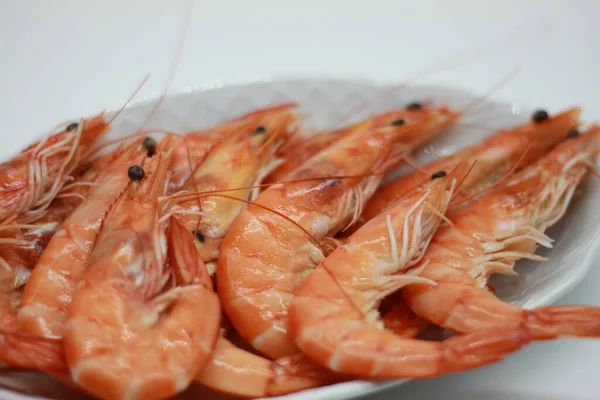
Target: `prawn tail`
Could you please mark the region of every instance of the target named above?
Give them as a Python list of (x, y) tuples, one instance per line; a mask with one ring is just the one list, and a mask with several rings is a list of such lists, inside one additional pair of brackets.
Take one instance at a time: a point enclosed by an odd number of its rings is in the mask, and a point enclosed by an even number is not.
[(600, 307), (586, 306), (550, 306), (535, 309), (528, 312), (525, 326), (535, 340), (548, 340), (567, 337), (600, 337)]

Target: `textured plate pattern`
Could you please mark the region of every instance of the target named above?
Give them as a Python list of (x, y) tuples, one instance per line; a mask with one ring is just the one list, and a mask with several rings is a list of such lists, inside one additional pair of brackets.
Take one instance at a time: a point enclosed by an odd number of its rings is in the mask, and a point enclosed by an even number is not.
[[(437, 104), (445, 103), (456, 109), (469, 108), (459, 125), (421, 150), (416, 159), (420, 162), (426, 162), (440, 155), (449, 154), (490, 134), (491, 130), (510, 127), (528, 119), (530, 112), (516, 105), (477, 100), (475, 96), (456, 89), (436, 86), (417, 86), (391, 90), (370, 82), (324, 79), (297, 80), (264, 82), (194, 92), (167, 97), (145, 125), (147, 129), (166, 130), (179, 133), (207, 127), (260, 107), (286, 102), (297, 102), (300, 106), (299, 112), (306, 115), (307, 136), (316, 130), (336, 127), (359, 120), (380, 111), (401, 107), (412, 101), (431, 101)], [(600, 196), (600, 185), (597, 180), (590, 180), (584, 189), (587, 195), (576, 197), (563, 221), (548, 232), (556, 241), (553, 249), (539, 251), (550, 259), (544, 263), (525, 261), (518, 263), (519, 276), (494, 278), (493, 282), (499, 296), (507, 300), (530, 308), (551, 303), (574, 287), (585, 275), (592, 263), (600, 241), (600, 214), (596, 199)], [(0, 390), (0, 398), (7, 399), (51, 398), (56, 399), (79, 399), (85, 397), (70, 392), (37, 373), (5, 371), (0, 377), (0, 384), (13, 390)], [(375, 392), (403, 382), (374, 383), (355, 381), (284, 396), (286, 400), (347, 399)], [(136, 104), (126, 109), (115, 121), (111, 138), (127, 135), (137, 130), (149, 117), (154, 105), (153, 101)], [(202, 388), (193, 387), (177, 399), (209, 398)]]

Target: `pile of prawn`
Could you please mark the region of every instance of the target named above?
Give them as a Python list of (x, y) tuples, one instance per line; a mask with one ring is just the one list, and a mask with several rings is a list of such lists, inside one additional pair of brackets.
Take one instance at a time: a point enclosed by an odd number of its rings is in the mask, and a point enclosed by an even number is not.
[[(280, 395), (356, 379), (428, 378), (494, 363), (534, 341), (573, 337), (600, 337), (600, 308), (588, 306), (552, 306), (526, 310), (498, 299), (487, 281), (492, 274), (515, 274), (514, 265), (519, 259), (546, 260), (535, 252), (538, 246), (553, 247), (546, 230), (562, 218), (589, 173), (597, 174), (594, 163), (600, 147), (600, 125), (582, 126), (579, 107), (551, 115), (540, 109), (524, 124), (495, 131), (482, 141), (425, 165), (417, 165), (410, 158), (421, 147), (458, 124), (465, 111), (416, 102), (337, 129), (302, 137), (302, 122), (293, 103), (259, 109), (204, 130), (177, 134), (167, 132), (130, 136), (110, 143), (105, 140), (112, 121), (102, 114), (64, 126), (0, 165), (0, 360), (5, 366), (42, 371), (71, 389), (101, 399), (162, 399), (172, 397), (196, 384), (215, 392), (250, 398)], [(398, 166), (411, 164), (413, 172), (398, 176)], [(435, 329), (446, 334), (435, 339), (422, 337)]]

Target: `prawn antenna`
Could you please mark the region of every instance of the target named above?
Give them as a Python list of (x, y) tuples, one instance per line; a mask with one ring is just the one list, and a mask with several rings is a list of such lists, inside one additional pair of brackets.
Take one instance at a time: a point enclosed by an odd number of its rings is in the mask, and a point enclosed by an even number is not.
[(152, 134), (173, 135), (177, 135), (175, 133), (167, 130), (162, 130), (144, 130), (125, 136), (119, 138), (104, 142), (90, 150), (88, 153), (90, 155), (93, 153), (97, 153), (98, 151), (115, 144), (119, 144), (131, 139), (148, 136)]
[[(153, 103), (151, 110), (147, 116), (134, 134), (112, 141), (106, 142), (89, 150), (87, 155), (93, 154), (99, 150), (115, 143), (125, 140), (140, 136), (145, 135), (143, 131), (145, 126), (155, 114), (163, 101), (175, 75), (185, 43), (190, 22), (192, 5), (191, 0), (188, 1), (184, 11), (184, 21), (175, 55), (169, 71), (167, 79), (161, 95), (159, 96), (158, 100)], [(117, 117), (131, 102), (148, 80), (150, 75), (146, 75), (141, 83), (137, 87), (120, 109), (115, 114), (110, 121), (109, 124), (113, 122)]]
[(184, 22), (181, 30), (177, 48), (172, 62), (170, 68), (163, 90), (157, 101), (154, 102), (150, 112), (140, 126), (137, 133), (142, 130), (154, 115), (163, 102), (175, 76), (183, 51), (185, 45), (190, 23), (192, 12), (192, 0), (188, 0), (184, 9)]
[(530, 144), (525, 150), (517, 161), (509, 171), (501, 177), (498, 181), (464, 198), (450, 204), (450, 207), (454, 207), (459, 204), (463, 203), (472, 199), (477, 196), (494, 188), (501, 184), (513, 174), (516, 170), (525, 157), (531, 146)]
[(198, 192), (177, 193), (169, 196), (164, 196), (163, 199), (168, 200), (192, 198), (201, 195), (221, 193), (231, 192), (235, 191), (269, 187), (279, 185), (292, 184), (296, 183), (311, 182), (311, 181), (316, 182), (325, 180), (342, 179), (361, 179), (372, 176), (385, 175), (385, 172), (374, 172), (369, 174), (355, 175), (328, 176), (324, 177), (306, 178), (301, 179), (277, 182), (260, 184), (241, 187), (214, 190), (210, 191)]
[(309, 232), (298, 223), (291, 218), (280, 212), (269, 207), (256, 203), (256, 202), (227, 195), (214, 193), (208, 193), (199, 195), (198, 194), (198, 198), (207, 197), (219, 197), (223, 198), (242, 202), (249, 205), (252, 205), (270, 212), (288, 221), (297, 227), (305, 233), (313, 244), (319, 248), (324, 255), (326, 253), (326, 249), (319, 243), (317, 239), (312, 236)]
[(511, 70), (508, 74), (504, 76), (482, 95), (477, 97), (467, 104), (463, 110), (456, 115), (457, 119), (464, 115), (468, 112), (481, 105), (486, 100), (499, 90), (505, 86), (513, 79), (514, 79), (519, 72), (521, 68), (517, 66)]
[(416, 171), (417, 171), (425, 175), (430, 175), (428, 171), (421, 167), (413, 161), (407, 156), (406, 155), (403, 159), (404, 162)]
[(129, 106), (135, 97), (147, 82), (149, 78), (149, 74), (147, 74), (134, 90), (123, 104), (121, 108), (117, 110), (110, 120), (109, 121), (107, 125), (110, 125), (121, 113), (127, 106)]
[(463, 184), (467, 177), (472, 171), (478, 160), (474, 160), (473, 162), (465, 174), (458, 183), (455, 189), (456, 192), (458, 193), (462, 184)]

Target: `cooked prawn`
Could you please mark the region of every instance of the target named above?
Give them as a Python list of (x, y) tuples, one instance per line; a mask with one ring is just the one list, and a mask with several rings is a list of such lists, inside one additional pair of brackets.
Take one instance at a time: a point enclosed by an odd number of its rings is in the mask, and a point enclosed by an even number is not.
[[(195, 197), (193, 193), (234, 189), (240, 187), (257, 186), (279, 161), (273, 153), (286, 139), (294, 128), (295, 116), (286, 109), (275, 108), (276, 112), (265, 110), (258, 114), (252, 114), (254, 118), (247, 117), (238, 121), (237, 131), (214, 147), (195, 171), (181, 191), (172, 197), (172, 213), (184, 222), (189, 231), (194, 233), (196, 246), (204, 263), (216, 261), (220, 245), (233, 221), (245, 206), (244, 202), (222, 197)], [(236, 191), (228, 191), (228, 196), (241, 199), (254, 199), (258, 188), (249, 188)]]
[[(167, 249), (164, 224), (171, 221), (162, 219), (158, 198), (166, 193), (170, 153), (160, 153), (151, 158), (147, 158), (132, 176), (132, 181), (124, 193), (107, 215), (87, 272), (73, 298), (64, 332), (65, 353), (73, 381), (92, 394), (103, 399), (162, 399), (173, 395), (185, 389), (208, 359), (218, 335), (220, 316), (219, 302), (207, 273), (193, 284), (165, 290), (172, 272), (164, 267)], [(193, 249), (194, 245), (188, 234), (173, 241), (179, 247)], [(169, 248), (169, 262), (202, 262), (197, 258), (193, 260), (183, 259), (172, 253), (178, 249)], [(182, 270), (202, 270), (195, 265), (175, 267)]]
[(466, 196), (480, 189), (491, 184), (506, 173), (525, 152), (525, 157), (520, 164), (521, 168), (536, 160), (548, 151), (555, 145), (566, 138), (567, 134), (579, 126), (580, 108), (572, 108), (541, 121), (537, 122), (533, 120), (510, 129), (499, 131), (483, 141), (458, 152), (435, 161), (408, 175), (400, 177), (381, 186), (367, 203), (363, 212), (356, 224), (346, 231), (343, 235), (348, 236), (358, 229), (366, 222), (377, 215), (390, 204), (403, 195), (409, 189), (420, 183), (438, 171), (446, 171), (460, 161), (471, 163), (477, 161), (476, 165), (461, 185), (461, 193)]
[(19, 155), (0, 165), (0, 222), (7, 223), (14, 221), (23, 224), (29, 223), (38, 219), (43, 216), (47, 207), (69, 178), (69, 176), (79, 164), (81, 155), (102, 137), (107, 131), (109, 126), (103, 113), (91, 118), (70, 124), (60, 132), (49, 136), (23, 150)]
[(530, 311), (501, 301), (486, 288), (488, 277), (493, 273), (514, 274), (513, 268), (516, 261), (522, 258), (544, 260), (533, 253), (537, 244), (551, 248), (551, 240), (543, 232), (564, 215), (576, 189), (584, 177), (600, 147), (600, 126), (594, 126), (576, 139), (577, 131), (568, 136), (572, 138), (559, 145), (539, 161), (515, 175), (501, 187), (455, 213), (451, 218), (451, 224), (443, 227), (437, 232), (423, 260), (421, 277), (437, 282), (436, 286), (411, 285), (404, 289), (403, 296), (410, 308), (418, 315), (438, 325), (460, 332), (468, 332), (491, 327), (524, 328), (532, 338), (537, 340), (571, 336), (600, 336), (600, 307), (556, 306), (544, 307)]
[[(361, 218), (366, 219), (370, 218), (390, 202), (399, 197), (412, 186), (425, 179), (427, 174), (443, 173), (454, 164), (460, 161), (475, 163), (470, 173), (461, 184), (459, 197), (467, 198), (481, 191), (482, 187), (489, 188), (499, 183), (505, 174), (522, 169), (542, 156), (558, 143), (567, 139), (569, 132), (573, 132), (579, 125), (578, 119), (581, 109), (573, 108), (538, 122), (533, 119), (529, 122), (508, 130), (501, 130), (482, 142), (436, 161), (422, 168), (421, 170), (382, 186), (369, 201)], [(415, 315), (403, 301), (400, 292), (393, 299), (389, 298), (385, 301), (386, 309), (382, 316), (385, 326), (398, 335), (415, 338), (429, 323)], [(358, 228), (365, 221), (359, 220), (358, 224), (343, 234), (348, 235)], [(451, 212), (457, 207), (451, 207)]]
[[(324, 256), (322, 247), (313, 240), (320, 241), (344, 228), (357, 217), (364, 201), (371, 195), (383, 177), (383, 173), (398, 162), (390, 154), (411, 131), (411, 127), (394, 123), (403, 112), (390, 112), (356, 126), (343, 138), (309, 160), (289, 176), (286, 181), (299, 181), (271, 186), (260, 194), (257, 199), (238, 216), (224, 240), (219, 255), (217, 275), (218, 291), (225, 311), (237, 332), (255, 348), (273, 359), (296, 354), (297, 349), (288, 333), (287, 308), (291, 301), (295, 287), (305, 278)], [(332, 176), (337, 178), (312, 181), (306, 179)], [(338, 176), (352, 176), (356, 178), (343, 179)]]
[[(287, 176), (310, 158), (337, 142), (354, 129), (355, 125), (347, 127), (322, 132), (307, 138), (300, 138), (290, 142), (282, 147), (278, 154), (285, 161), (272, 172), (264, 181), (268, 183), (284, 181)], [(451, 111), (446, 105), (438, 108), (421, 105), (417, 107), (409, 107), (394, 114), (398, 119), (394, 122), (399, 125), (404, 124), (413, 128), (412, 132), (405, 142), (415, 147), (425, 142), (429, 139), (437, 135), (444, 129), (455, 123), (461, 113)], [(387, 119), (383, 118), (378, 121), (388, 123)]]
[(92, 189), (87, 198), (61, 225), (42, 254), (26, 285), (21, 298), (18, 319), (20, 332), (34, 336), (61, 339), (63, 334), (64, 323), (67, 317), (67, 310), (78, 283), (85, 273), (105, 216), (111, 206), (127, 187), (129, 180), (127, 172), (129, 166), (141, 163), (147, 153), (141, 145), (142, 141), (138, 140), (111, 157), (112, 163), (104, 167), (97, 183)]
[(522, 347), (528, 338), (518, 329), (495, 329), (451, 338), (443, 342), (435, 342), (401, 338), (384, 329), (379, 318), (378, 307), (382, 299), (407, 284), (418, 282), (430, 284), (427, 279), (404, 272), (421, 259), (429, 241), (440, 224), (457, 188), (457, 178), (465, 171), (461, 163), (451, 174), (424, 183), (414, 188), (380, 215), (367, 223), (318, 265), (296, 290), (290, 311), (292, 333), (296, 343), (307, 356), (333, 371), (376, 379), (385, 378), (428, 377), (487, 364), (497, 360), (506, 353)]
[(275, 127), (279, 122), (289, 124), (284, 128), (287, 130), (286, 135), (291, 135), (295, 129), (292, 125), (294, 118), (291, 111), (298, 105), (291, 103), (279, 105), (256, 110), (210, 128), (188, 133), (184, 135), (175, 137), (174, 151), (170, 167), (171, 173), (168, 192), (172, 194), (182, 189), (184, 185), (194, 184), (190, 179), (199, 166), (215, 146), (235, 134), (242, 135), (241, 131), (245, 131), (247, 135), (256, 130), (261, 131), (260, 127), (271, 126)]
[[(208, 362), (200, 371), (195, 379), (196, 382), (219, 392), (232, 394), (245, 397), (263, 397), (275, 394), (282, 394), (322, 385), (331, 381), (319, 376), (305, 376), (302, 369), (303, 360), (284, 360), (279, 364), (244, 350), (236, 346), (223, 336), (220, 336)], [(195, 264), (184, 260), (192, 260), (198, 257), (198, 253), (192, 248), (178, 248), (177, 253), (171, 256), (180, 259), (173, 271), (176, 277), (177, 285), (189, 285), (201, 275), (205, 274), (204, 265), (198, 263), (195, 269), (180, 269), (181, 266), (195, 266)], [(192, 235), (186, 227), (178, 218), (173, 218), (169, 228), (173, 232), (169, 236), (169, 249), (175, 248), (175, 243), (171, 243), (172, 240), (178, 240), (182, 237)], [(223, 335), (227, 329), (222, 329)]]
[[(64, 186), (48, 207), (45, 215), (37, 221), (29, 224), (22, 224), (4, 225), (4, 231), (0, 231), (0, 236), (5, 243), (0, 244), (0, 263), (4, 265), (3, 280), (5, 284), (2, 289), (5, 293), (21, 288), (27, 281), (33, 269), (63, 220), (69, 215), (85, 200), (89, 193), (108, 172), (112, 163), (118, 162), (119, 157), (124, 160), (134, 157), (133, 153), (137, 150), (136, 146), (123, 146), (97, 159), (76, 177), (74, 182)], [(11, 237), (13, 242), (8, 241)]]

